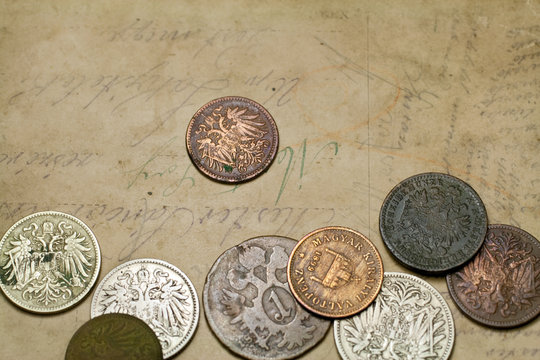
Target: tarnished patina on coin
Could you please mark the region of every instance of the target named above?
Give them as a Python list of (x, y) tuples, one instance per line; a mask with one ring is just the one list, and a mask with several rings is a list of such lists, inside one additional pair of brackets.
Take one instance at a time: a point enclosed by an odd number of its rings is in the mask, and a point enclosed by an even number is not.
[(216, 260), (207, 277), (203, 295), (203, 302), (208, 323), (215, 334), (230, 350), (246, 358), (253, 359), (290, 359), (298, 356), (314, 346), (324, 337), (330, 325), (330, 321), (317, 317), (303, 309), (294, 299), (287, 284), (286, 268), (289, 255), (297, 241), (288, 238), (276, 236), (264, 236), (250, 239), (226, 251)]
[(376, 297), (380, 289), (383, 278), (383, 264), (379, 253), (374, 245), (362, 234), (349, 228), (332, 226), (316, 230), (303, 237), (297, 244), (292, 252), (288, 263), (287, 274), (289, 285), (294, 296), (307, 309), (317, 314), (328, 317), (337, 318), (354, 315), (368, 306)]
[(189, 341), (193, 335), (197, 326), (200, 312), (198, 298), (194, 286), (186, 275), (176, 267), (162, 260), (150, 259), (136, 259), (119, 265), (106, 275), (99, 285), (93, 297), (90, 316), (94, 317), (109, 313), (124, 313), (135, 316), (146, 322), (152, 329), (160, 341), (165, 359), (171, 357), (180, 351)]
[(497, 224), (488, 226), (488, 231), (482, 247), (476, 256), (467, 264), (453, 273), (447, 275), (446, 279), (449, 291), (453, 299), (458, 306), (466, 315), (484, 325), (501, 328), (505, 328), (519, 326), (537, 317), (540, 312), (540, 243), (533, 236), (521, 229), (508, 225)]
[(422, 279), (409, 274), (389, 272), (385, 273), (381, 291), (373, 303), (366, 309), (354, 317), (334, 321), (334, 337), (337, 348), (341, 356), (345, 360), (416, 359), (444, 360), (449, 358), (454, 342), (454, 323), (449, 307), (439, 292)]
[(261, 105), (252, 100), (237, 96), (230, 96), (212, 100), (197, 111), (189, 123), (186, 136), (186, 142), (188, 153), (196, 167), (206, 175), (215, 180), (230, 183), (235, 183), (245, 181), (257, 176), (267, 169), (276, 155), (279, 137), (277, 127), (270, 113)]
[(18, 221), (7, 231), (0, 242), (0, 287), (9, 300), (25, 310), (40, 313), (53, 313), (68, 309), (81, 301), (89, 292), (97, 279), (101, 264), (101, 257), (98, 243), (92, 231), (80, 220), (68, 214), (52, 211), (33, 213)]
[(161, 345), (155, 334), (149, 326), (143, 321), (135, 317), (125, 314), (104, 314), (88, 321), (79, 328), (75, 333), (69, 343), (64, 360), (163, 360)]
[(470, 186), (461, 180), (452, 176), (440, 173), (424, 173), (407, 178), (394, 187), (383, 202), (380, 213), (380, 233), (385, 244), (394, 257), (404, 265), (421, 272), (432, 273), (446, 272), (463, 264), (474, 256), (481, 246), (487, 229), (487, 213), (479, 196)]

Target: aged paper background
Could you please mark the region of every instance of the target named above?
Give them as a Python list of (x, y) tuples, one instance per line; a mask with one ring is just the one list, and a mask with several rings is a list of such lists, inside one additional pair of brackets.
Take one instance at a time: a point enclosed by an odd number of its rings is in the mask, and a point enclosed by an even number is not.
[[(452, 174), (468, 182), (484, 200), (490, 223), (510, 223), (540, 237), (539, 65), (540, 53), (539, 1), (478, 1), (399, 2), (324, 1), (89, 1), (2, 1), (0, 5), (0, 231), (2, 235), (16, 220), (35, 211), (56, 210), (74, 214), (91, 227), (100, 242), (103, 263), (100, 279), (114, 267), (130, 259), (153, 256), (176, 265), (191, 278), (201, 296), (206, 274), (214, 261), (225, 250), (252, 236), (276, 234), (298, 239), (310, 231), (326, 225), (349, 226), (367, 235), (380, 249), (386, 270), (411, 272), (397, 265), (383, 245), (378, 230), (378, 213), (384, 197), (397, 182), (418, 172), (437, 171)], [(262, 103), (276, 119), (280, 134), (279, 154), (267, 173), (251, 182), (235, 187), (210, 181), (193, 167), (186, 152), (184, 137), (188, 121), (200, 106), (212, 99), (227, 95), (243, 95)], [(43, 317), (21, 311), (0, 295), (1, 359), (62, 359), (71, 334), (89, 319), (91, 296), (69, 312)], [(465, 319), (449, 298), (443, 277), (423, 277), (446, 296), (455, 319), (456, 339), (452, 359), (532, 359), (540, 356), (540, 321), (509, 331), (490, 330)], [(195, 337), (178, 359), (235, 359), (210, 332), (203, 313)], [(339, 359), (331, 330), (321, 344), (302, 358), (309, 359)]]

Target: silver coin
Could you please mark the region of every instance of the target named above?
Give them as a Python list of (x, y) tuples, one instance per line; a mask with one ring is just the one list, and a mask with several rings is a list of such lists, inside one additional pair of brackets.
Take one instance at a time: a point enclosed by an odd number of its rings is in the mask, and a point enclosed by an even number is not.
[(275, 236), (264, 236), (250, 239), (224, 252), (216, 261), (208, 274), (203, 293), (203, 303), (209, 325), (220, 341), (232, 351), (248, 359), (290, 359), (298, 356), (314, 346), (325, 336), (331, 321), (317, 317), (303, 309), (295, 300), (288, 287), (286, 269), (289, 256), (297, 241), (288, 238)]
[(68, 214), (52, 211), (35, 213), (20, 220), (7, 231), (0, 242), (0, 287), (9, 300), (25, 310), (40, 313), (53, 313), (68, 309), (81, 301), (88, 293), (97, 280), (101, 264), (101, 257), (98, 243), (93, 233), (82, 221)]
[(155, 333), (161, 344), (164, 357), (169, 358), (179, 352), (189, 341), (193, 335), (197, 326), (199, 317), (199, 302), (194, 286), (186, 275), (176, 267), (162, 260), (148, 259), (137, 259), (119, 265), (106, 275), (99, 285), (93, 297), (91, 309), (91, 318), (108, 313), (125, 313), (139, 318), (147, 323)]
[(454, 325), (452, 316), (448, 306), (441, 294), (425, 281), (415, 276), (407, 274), (390, 272), (385, 274), (381, 290), (374, 302), (365, 310), (355, 317), (334, 321), (334, 336), (336, 345), (342, 358), (346, 360), (367, 359), (371, 360), (390, 359), (448, 359), (454, 343)]

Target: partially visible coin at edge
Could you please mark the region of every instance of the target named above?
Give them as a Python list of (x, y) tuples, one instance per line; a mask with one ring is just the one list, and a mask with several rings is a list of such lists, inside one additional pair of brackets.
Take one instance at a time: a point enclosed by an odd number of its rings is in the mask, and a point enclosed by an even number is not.
[(208, 274), (204, 288), (203, 301), (206, 316), (210, 327), (222, 343), (235, 353), (250, 359), (288, 359), (295, 358), (317, 344), (325, 335), (330, 325), (330, 321), (317, 317), (303, 309), (295, 300), (288, 287), (287, 282), (286, 268), (289, 255), (297, 241), (288, 238), (276, 236), (264, 236), (247, 240), (223, 253), (216, 261)]
[(206, 175), (215, 180), (230, 183), (237, 183), (251, 179), (266, 171), (276, 155), (279, 139), (277, 127), (270, 113), (261, 105), (252, 100), (237, 95), (215, 99), (206, 104), (195, 113), (188, 126), (186, 136), (186, 144), (189, 156), (198, 169)]
[(540, 312), (540, 243), (533, 236), (521, 229), (508, 225), (497, 224), (488, 226), (488, 231), (482, 247), (478, 254), (467, 264), (454, 273), (448, 274), (446, 278), (449, 291), (454, 301), (463, 312), (474, 320), (484, 325), (501, 328), (515, 327), (524, 324), (538, 316)]
[(91, 230), (80, 220), (68, 214), (52, 211), (33, 213), (18, 221), (7, 231), (0, 242), (0, 287), (9, 300), (25, 310), (38, 313), (53, 313), (65, 310), (81, 302), (96, 282), (101, 264), (101, 257), (98, 242)]
[(393, 256), (404, 265), (415, 270), (430, 273), (442, 273), (458, 267), (472, 258), (481, 247), (487, 228), (487, 215), (483, 202), (473, 188), (456, 177), (440, 173), (423, 173), (405, 179), (392, 189), (385, 199), (381, 208), (379, 225), (382, 239)]
[(454, 322), (449, 308), (446, 302), (438, 291), (425, 281), (415, 276), (402, 273), (386, 272), (384, 276), (384, 280), (379, 295), (369, 307), (354, 317), (334, 321), (334, 339), (341, 357), (345, 360), (396, 359), (423, 359), (444, 360), (449, 358), (454, 344)]
[(344, 317), (354, 315), (368, 306), (376, 297), (380, 289), (383, 279), (383, 267), (382, 260), (375, 246), (362, 234), (354, 230), (342, 227), (325, 227), (312, 232), (302, 238), (295, 247), (290, 256), (287, 271), (289, 285), (294, 296), (305, 308), (319, 315), (334, 318)]
[(135, 317), (125, 314), (105, 314), (92, 319), (83, 324), (75, 333), (69, 343), (66, 352), (65, 360), (163, 360), (161, 347), (160, 343), (152, 329), (143, 321)]
[(171, 357), (180, 351), (189, 341), (193, 335), (197, 326), (199, 317), (199, 303), (195, 288), (187, 276), (176, 267), (162, 260), (150, 259), (138, 259), (129, 261), (118, 266), (108, 273), (100, 283), (93, 297), (90, 316), (94, 317), (109, 313), (124, 313), (135, 316), (146, 322), (156, 334), (161, 344), (165, 358)]

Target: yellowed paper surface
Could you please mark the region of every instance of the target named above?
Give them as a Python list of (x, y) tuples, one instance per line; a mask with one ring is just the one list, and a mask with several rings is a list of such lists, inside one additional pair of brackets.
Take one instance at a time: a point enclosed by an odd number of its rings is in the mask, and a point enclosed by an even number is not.
[[(379, 209), (386, 194), (402, 179), (421, 172), (434, 171), (449, 173), (467, 181), (482, 196), (490, 222), (517, 225), (535, 236), (540, 236), (539, 55), (540, 48), (539, 5), (538, 1), (367, 2), (355, 1), (87, 1), (3, 1), (0, 8), (0, 230), (2, 234), (21, 217), (43, 210), (57, 210), (75, 215), (91, 227), (100, 242), (103, 264), (99, 280), (122, 261), (145, 257), (163, 259), (181, 268), (191, 279), (201, 297), (206, 274), (221, 252), (253, 236), (275, 234), (299, 239), (312, 230), (329, 225), (349, 226), (367, 235), (379, 247), (386, 270), (413, 273), (397, 264), (385, 247), (378, 232)], [(263, 104), (275, 118), (280, 134), (279, 153), (267, 173), (238, 187), (213, 182), (194, 169), (185, 149), (185, 130), (192, 115), (209, 100), (226, 95), (242, 95)], [(58, 315), (40, 316), (21, 311), (0, 295), (0, 359), (62, 359), (72, 334), (90, 317), (91, 293), (79, 306)], [(539, 352), (540, 321), (506, 332), (485, 328), (464, 317), (449, 298), (444, 278), (422, 276), (446, 296), (455, 320), (456, 336), (452, 359), (538, 359)], [(189, 359), (235, 359), (210, 332), (203, 313), (193, 340), (176, 358)], [(322, 342), (303, 359), (339, 359), (330, 330)]]

